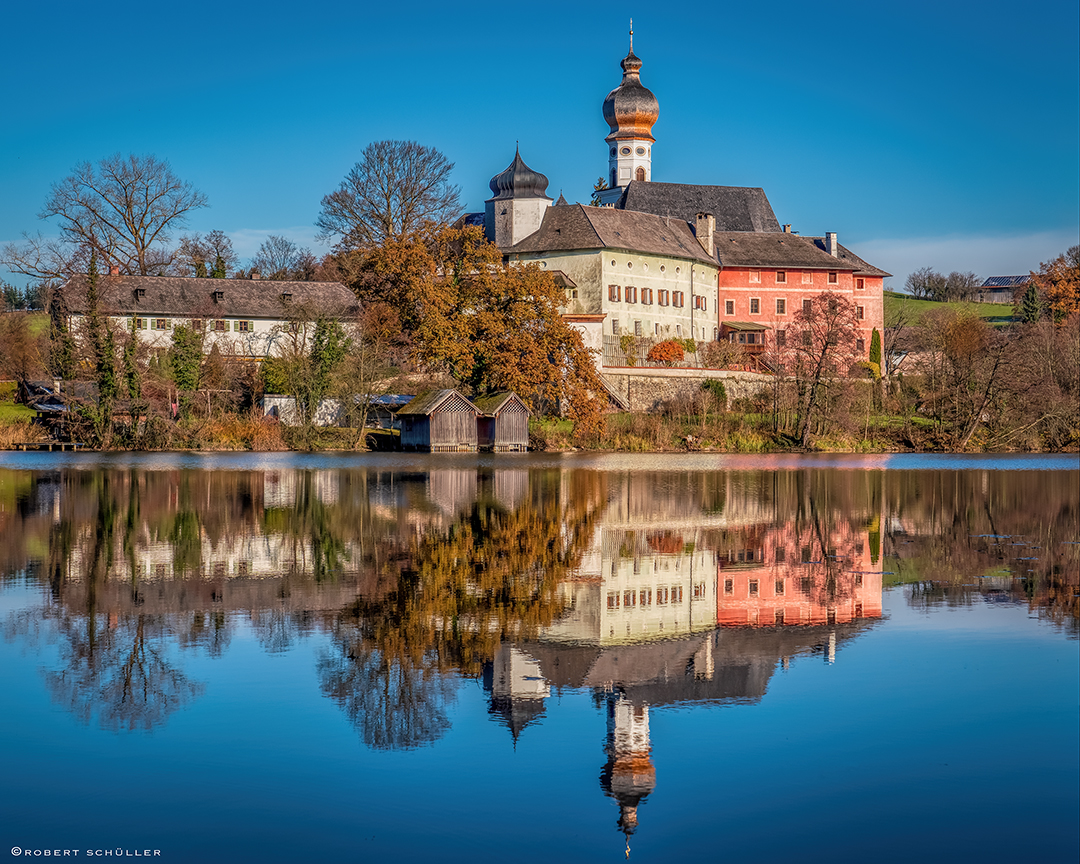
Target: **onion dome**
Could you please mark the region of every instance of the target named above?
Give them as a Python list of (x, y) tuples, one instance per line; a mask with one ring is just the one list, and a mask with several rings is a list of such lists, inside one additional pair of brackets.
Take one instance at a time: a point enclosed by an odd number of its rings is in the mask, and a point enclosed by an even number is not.
[(529, 168), (522, 159), (518, 149), (512, 162), (504, 171), (494, 176), (488, 184), (494, 196), (491, 200), (535, 198), (551, 199), (545, 194), (549, 182), (546, 176)]
[(659, 114), (658, 101), (652, 92), (643, 86), (640, 81), (641, 60), (633, 53), (631, 36), (630, 50), (621, 63), (623, 74), (622, 83), (608, 94), (603, 103), (603, 115), (612, 130), (605, 140), (612, 142), (616, 140), (630, 139), (655, 141), (650, 131)]

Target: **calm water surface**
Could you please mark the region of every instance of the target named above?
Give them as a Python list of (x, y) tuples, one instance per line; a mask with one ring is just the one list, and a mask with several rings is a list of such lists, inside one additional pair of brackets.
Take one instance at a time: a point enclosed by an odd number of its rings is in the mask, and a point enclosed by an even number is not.
[(47, 850), (151, 854), (175, 862), (564, 860), (1075, 861), (1080, 851), (1080, 608), (1080, 465), (1075, 457), (364, 456), (8, 454), (0, 457), (0, 753), (0, 841), (34, 858)]

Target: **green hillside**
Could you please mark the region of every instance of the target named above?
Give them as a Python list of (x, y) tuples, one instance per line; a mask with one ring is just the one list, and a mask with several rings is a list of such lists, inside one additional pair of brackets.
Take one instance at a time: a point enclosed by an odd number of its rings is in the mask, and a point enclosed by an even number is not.
[(1013, 307), (1009, 304), (997, 304), (964, 302), (946, 303), (918, 299), (896, 292), (884, 291), (884, 310), (886, 322), (890, 321), (899, 309), (904, 309), (908, 313), (910, 325), (918, 325), (925, 313), (944, 308), (953, 308), (959, 310), (972, 310), (979, 316), (995, 326), (1002, 326), (1012, 321)]

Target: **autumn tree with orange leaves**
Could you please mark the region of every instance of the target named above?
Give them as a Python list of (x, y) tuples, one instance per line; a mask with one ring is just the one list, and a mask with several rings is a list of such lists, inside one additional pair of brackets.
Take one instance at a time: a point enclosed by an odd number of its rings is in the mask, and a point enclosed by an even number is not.
[(1045, 297), (1052, 317), (1056, 323), (1060, 323), (1075, 314), (1080, 313), (1080, 246), (1073, 246), (1053, 260), (1041, 264), (1038, 272), (1031, 272), (1031, 280)]
[(565, 296), (555, 277), (534, 265), (503, 264), (501, 252), (474, 226), (459, 228), (429, 226), (420, 232), (388, 240), (375, 249), (349, 253), (339, 259), (340, 276), (355, 288), (362, 304), (385, 303), (397, 310), (412, 347), (413, 360), (426, 368), (444, 370), (474, 395), (513, 390), (538, 414), (565, 413), (576, 421), (578, 435), (588, 437), (601, 431), (604, 386), (580, 335), (559, 314)]

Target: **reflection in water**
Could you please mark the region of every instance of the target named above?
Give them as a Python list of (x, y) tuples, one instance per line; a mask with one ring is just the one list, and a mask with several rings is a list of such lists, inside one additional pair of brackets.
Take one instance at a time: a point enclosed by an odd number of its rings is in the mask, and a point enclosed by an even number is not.
[(882, 579), (907, 583), (915, 605), (1007, 598), (1078, 632), (1077, 472), (756, 470), (750, 471), (600, 471), (513, 463), (506, 469), (418, 460), (414, 470), (159, 471), (131, 469), (0, 471), (0, 579), (25, 578), (45, 589), (46, 609), (12, 615), (4, 625), (11, 636), (57, 639), (61, 654), (44, 681), (59, 706), (112, 730), (152, 730), (200, 695), (204, 686), (183, 672), (185, 651), (225, 657), (237, 632), (250, 632), (265, 652), (282, 652), (316, 633), (322, 637), (315, 672), (322, 693), (337, 704), (368, 748), (405, 749), (431, 744), (446, 733), (460, 676), (482, 680), (491, 716), (517, 740), (550, 711), (549, 697), (565, 688), (589, 689), (607, 718), (601, 788), (619, 804), (618, 827), (629, 839), (658, 780), (649, 737), (649, 711), (676, 704), (754, 702), (764, 698), (773, 673), (801, 654), (834, 662), (842, 645), (882, 616)]

